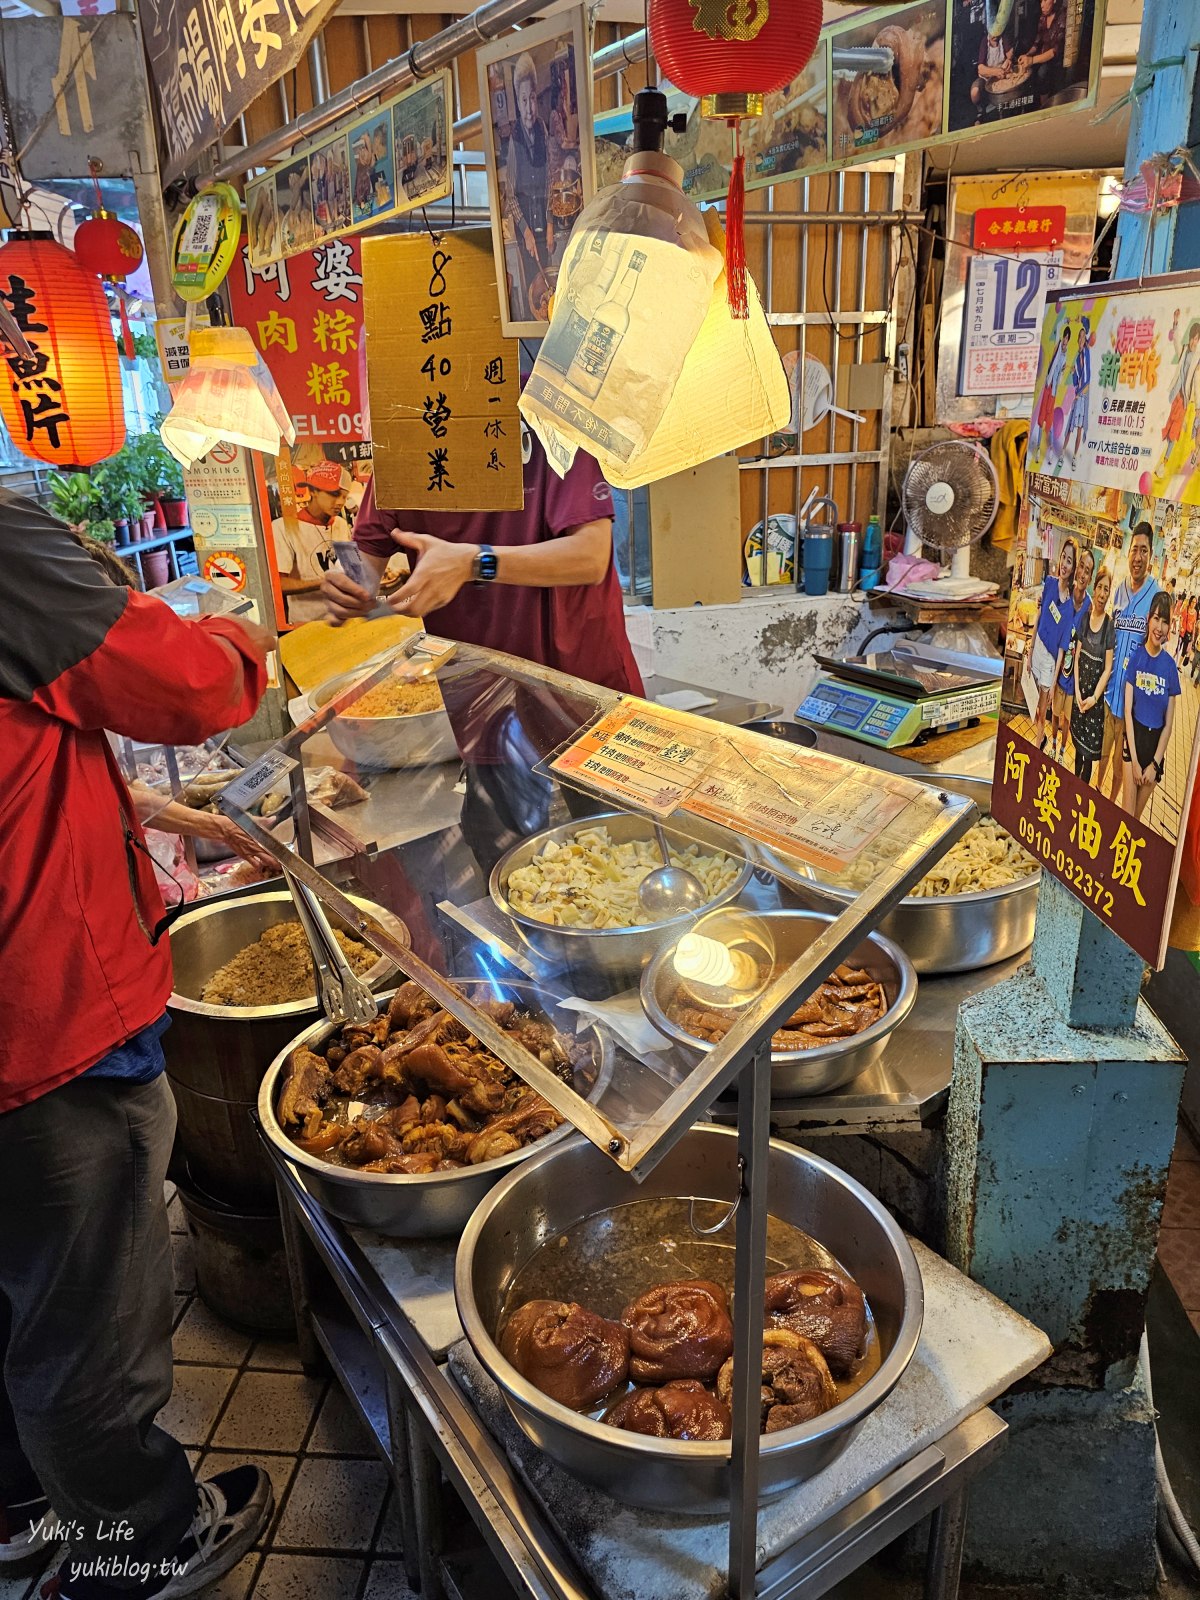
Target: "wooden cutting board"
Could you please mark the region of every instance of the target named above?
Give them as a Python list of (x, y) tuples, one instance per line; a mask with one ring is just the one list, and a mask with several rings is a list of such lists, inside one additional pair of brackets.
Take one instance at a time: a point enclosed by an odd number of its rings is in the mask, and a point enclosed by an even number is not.
[(352, 670), (377, 653), (394, 647), (424, 627), (420, 619), (397, 616), (384, 618), (358, 619), (336, 626), (315, 620), (280, 635), (279, 649), (283, 666), (301, 693), (316, 688), (338, 674)]

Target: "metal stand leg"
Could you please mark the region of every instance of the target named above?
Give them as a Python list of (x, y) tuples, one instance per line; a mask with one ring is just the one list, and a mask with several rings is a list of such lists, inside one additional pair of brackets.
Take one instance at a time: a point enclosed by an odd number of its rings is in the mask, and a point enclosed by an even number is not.
[(729, 1593), (732, 1600), (751, 1600), (756, 1586), (761, 1374), (767, 1233), (770, 1088), (771, 1062), (769, 1048), (759, 1052), (738, 1079), (738, 1154), (740, 1182), (735, 1237), (733, 1412), (729, 1545)]
[(967, 1510), (968, 1489), (964, 1486), (945, 1500), (931, 1515), (926, 1567), (925, 1600), (956, 1600), (959, 1588)]
[(311, 1270), (310, 1247), (299, 1226), (282, 1187), (277, 1184), (278, 1203), (296, 1326), (296, 1334), (300, 1358), (304, 1370), (311, 1375), (324, 1375), (328, 1370), (326, 1359), (313, 1331), (311, 1311)]
[(423, 1425), (409, 1409), (406, 1415), (420, 1590), (423, 1600), (442, 1600), (440, 1561), (442, 1551), (441, 1480), (438, 1459), (424, 1438)]
[(392, 1477), (401, 1531), (403, 1566), (410, 1587), (419, 1588), (421, 1580), (419, 1557), (420, 1540), (414, 1503), (412, 1463), (411, 1459), (409, 1406), (398, 1376), (385, 1361), (389, 1426), (392, 1460)]

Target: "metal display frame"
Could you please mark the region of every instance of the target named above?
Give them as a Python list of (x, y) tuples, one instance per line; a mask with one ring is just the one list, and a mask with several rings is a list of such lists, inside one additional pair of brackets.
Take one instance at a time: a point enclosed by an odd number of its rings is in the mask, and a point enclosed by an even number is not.
[[(771, 1039), (776, 1029), (865, 938), (927, 870), (978, 818), (976, 806), (964, 797), (916, 785), (903, 814), (916, 807), (918, 825), (907, 843), (792, 965), (771, 980), (734, 1025), (634, 1133), (623, 1131), (513, 1040), (496, 1022), (311, 865), (314, 820), (309, 811), (300, 756), (306, 741), (394, 671), (412, 678), (433, 670), (487, 670), (516, 682), (544, 686), (594, 708), (580, 732), (627, 697), (513, 656), (418, 634), (392, 651), (260, 759), (261, 777), (275, 781), (289, 762), (298, 855), (243, 807), (242, 797), (255, 789), (255, 766), (220, 797), (220, 806), (279, 860), (292, 880), (304, 886), (379, 949), (589, 1139), (635, 1179), (642, 1177), (736, 1080), (738, 1085), (737, 1130), (739, 1190), (733, 1197), (735, 1260), (729, 1583), (730, 1600), (750, 1600), (756, 1589), (759, 1461), (759, 1379), (763, 1342), (762, 1320), (751, 1309), (762, 1304), (766, 1277), (771, 1086)], [(699, 733), (711, 734), (712, 725), (691, 717)]]

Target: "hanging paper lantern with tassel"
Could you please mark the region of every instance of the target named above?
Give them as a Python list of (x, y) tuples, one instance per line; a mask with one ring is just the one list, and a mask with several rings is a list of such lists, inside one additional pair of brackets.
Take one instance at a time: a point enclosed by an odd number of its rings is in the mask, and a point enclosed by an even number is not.
[[(133, 228), (105, 209), (99, 185), (97, 164), (93, 161), (90, 165), (96, 198), (96, 211), (74, 231), (73, 247), (76, 257), (88, 270), (115, 284), (138, 269), (144, 254), (141, 239)], [(132, 360), (135, 352), (123, 294), (118, 286), (118, 303), (125, 355)]]
[(119, 365), (108, 306), (99, 280), (47, 232), (19, 232), (0, 248), (0, 298), (25, 340), (30, 353), (22, 353), (7, 345), (0, 346), (5, 364), (0, 370), (0, 412), (17, 448), (30, 457), (58, 467), (89, 466), (115, 453), (125, 440), (125, 426)]
[(818, 40), (822, 19), (822, 0), (650, 0), (648, 16), (651, 48), (663, 75), (678, 89), (701, 100), (701, 115), (728, 121), (735, 131), (735, 156), (726, 211), (728, 297), (734, 316), (747, 316), (744, 228), (744, 161), (740, 140), (740, 120), (762, 115), (764, 96), (791, 83), (810, 61)]

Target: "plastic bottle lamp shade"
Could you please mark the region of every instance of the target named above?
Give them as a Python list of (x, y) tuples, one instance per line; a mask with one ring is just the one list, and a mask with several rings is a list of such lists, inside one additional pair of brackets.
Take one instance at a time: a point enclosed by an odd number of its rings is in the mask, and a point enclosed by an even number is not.
[(110, 314), (101, 283), (47, 233), (18, 233), (0, 248), (0, 299), (25, 338), (30, 355), (0, 343), (4, 361), (0, 412), (17, 448), (26, 455), (56, 466), (89, 466), (114, 454), (125, 441), (125, 428), (120, 373)]
[(190, 338), (190, 365), (188, 375), (176, 386), (173, 407), (160, 428), (164, 445), (187, 468), (221, 441), (278, 455), (281, 442), (294, 443), (295, 429), (279, 395), (273, 379), (244, 328), (194, 328)]

